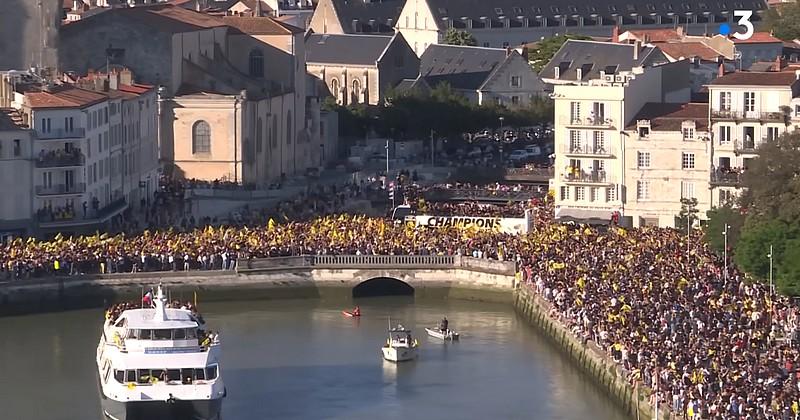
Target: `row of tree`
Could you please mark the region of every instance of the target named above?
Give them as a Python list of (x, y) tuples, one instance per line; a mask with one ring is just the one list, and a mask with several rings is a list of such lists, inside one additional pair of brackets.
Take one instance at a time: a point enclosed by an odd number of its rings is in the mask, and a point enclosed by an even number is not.
[(705, 229), (705, 236), (710, 246), (723, 253), (726, 235), (729, 254), (740, 268), (755, 278), (766, 282), (770, 277), (770, 259), (773, 266), (772, 276), (779, 291), (792, 295), (800, 295), (800, 131), (784, 135), (775, 141), (764, 143), (759, 149), (759, 157), (752, 160), (742, 178), (744, 191), (735, 203), (720, 207), (709, 212), (709, 219)]
[(475, 105), (445, 82), (426, 91), (416, 90), (401, 92), (387, 91), (385, 103), (376, 107), (362, 104), (343, 106), (337, 105), (330, 97), (323, 106), (327, 108), (339, 112), (339, 131), (341, 136), (361, 138), (371, 131), (382, 137), (420, 139), (429, 138), (432, 129), (438, 138), (460, 138), (463, 133), (474, 132), (487, 128), (492, 129), (499, 128), (501, 116), (505, 126), (529, 126), (553, 121), (553, 102), (548, 98), (535, 98), (529, 105), (511, 108), (495, 104)]

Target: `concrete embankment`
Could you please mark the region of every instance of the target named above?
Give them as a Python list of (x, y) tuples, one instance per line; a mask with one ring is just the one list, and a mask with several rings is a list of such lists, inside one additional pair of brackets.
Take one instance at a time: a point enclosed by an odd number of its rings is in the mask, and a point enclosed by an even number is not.
[[(517, 288), (514, 298), (514, 306), (517, 313), (543, 333), (550, 340), (583, 371), (613, 400), (617, 403), (634, 419), (652, 419), (654, 414), (654, 409), (649, 400), (650, 390), (640, 386), (634, 387), (628, 383), (620, 370), (614, 362), (596, 346), (590, 343), (585, 344), (577, 338), (558, 320), (549, 316), (550, 305), (526, 286)], [(663, 409), (660, 418), (669, 420), (669, 413)]]
[(8, 282), (0, 285), (0, 315), (12, 315), (103, 306), (124, 299), (137, 299), (144, 291), (162, 283), (175, 299), (192, 299), (196, 292), (200, 301), (312, 298), (351, 298), (354, 287), (374, 278), (389, 278), (399, 280), (413, 287), (415, 296), (502, 302), (512, 302), (514, 285), (514, 274), (498, 271), (491, 266), (483, 267), (476, 261), (461, 267), (439, 268), (367, 269), (359, 268), (287, 267), (233, 271), (160, 272), (43, 278)]

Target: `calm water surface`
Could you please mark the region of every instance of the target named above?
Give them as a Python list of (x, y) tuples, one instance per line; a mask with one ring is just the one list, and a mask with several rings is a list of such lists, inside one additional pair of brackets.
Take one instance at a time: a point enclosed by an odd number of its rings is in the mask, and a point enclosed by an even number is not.
[[(257, 301), (199, 304), (211, 329), (220, 331), (223, 342), (222, 375), (229, 391), (223, 407), (223, 419), (538, 419), (620, 419), (626, 416), (525, 322), (515, 316), (509, 305), (389, 297), (361, 299), (362, 320), (342, 317), (341, 310), (353, 302), (317, 300)], [(94, 357), (102, 321), (101, 309), (0, 319), (0, 368), (0, 420), (98, 419), (100, 410), (96, 386)], [(385, 340), (388, 317), (415, 330), (421, 344), (418, 361), (397, 365), (382, 361), (379, 349)], [(461, 342), (445, 343), (426, 337), (423, 327), (436, 324), (446, 314), (452, 327), (463, 333)]]

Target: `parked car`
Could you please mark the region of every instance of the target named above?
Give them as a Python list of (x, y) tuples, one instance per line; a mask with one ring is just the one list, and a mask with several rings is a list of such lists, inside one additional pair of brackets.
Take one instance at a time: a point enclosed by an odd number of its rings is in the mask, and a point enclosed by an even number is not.
[(527, 145), (524, 150), (528, 153), (529, 156), (533, 157), (537, 157), (541, 155), (542, 151), (540, 147), (536, 145)]
[(527, 150), (523, 149), (518, 149), (513, 151), (512, 151), (508, 158), (510, 160), (514, 162), (516, 162), (525, 161), (531, 157), (531, 156)]

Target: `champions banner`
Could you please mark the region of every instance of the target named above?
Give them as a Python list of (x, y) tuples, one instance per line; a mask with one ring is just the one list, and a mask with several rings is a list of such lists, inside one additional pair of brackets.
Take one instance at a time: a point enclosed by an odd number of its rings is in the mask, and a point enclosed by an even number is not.
[(513, 234), (522, 234), (527, 232), (528, 223), (526, 218), (477, 217), (461, 216), (438, 216), (418, 215), (413, 217), (416, 227), (429, 227), (433, 228), (446, 227), (474, 228), (496, 230), (504, 233)]

